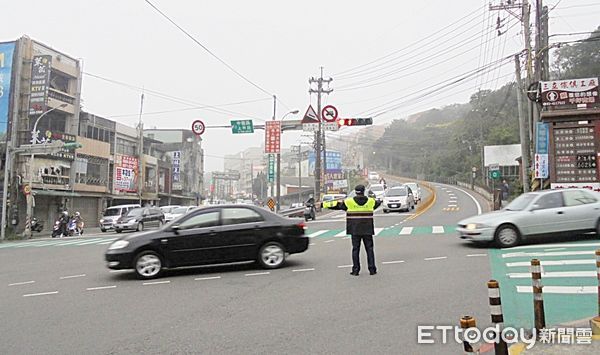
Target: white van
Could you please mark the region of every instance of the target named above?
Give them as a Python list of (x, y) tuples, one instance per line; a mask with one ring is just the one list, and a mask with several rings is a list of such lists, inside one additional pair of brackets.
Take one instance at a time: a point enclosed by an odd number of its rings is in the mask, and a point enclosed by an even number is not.
[(99, 221), (100, 228), (102, 232), (106, 232), (108, 230), (113, 230), (116, 222), (120, 217), (125, 215), (132, 209), (136, 208), (140, 208), (142, 206), (139, 204), (131, 204), (127, 205), (121, 205), (113, 206), (109, 207), (104, 211), (103, 216)]

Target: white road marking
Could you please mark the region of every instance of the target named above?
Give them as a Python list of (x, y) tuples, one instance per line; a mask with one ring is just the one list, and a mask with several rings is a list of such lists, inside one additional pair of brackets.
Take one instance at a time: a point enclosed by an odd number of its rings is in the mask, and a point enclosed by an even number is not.
[(197, 278), (193, 279), (196, 281), (209, 280), (221, 279), (221, 276), (215, 276), (211, 277), (207, 277)]
[(447, 208), (448, 207), (458, 207), (458, 205), (456, 204), (448, 204)]
[(352, 238), (349, 236), (345, 236), (347, 237), (343, 237), (342, 239), (348, 239)]
[(434, 257), (424, 258), (425, 261), (438, 260), (448, 259), (447, 258), (447, 256), (444, 256), (440, 257)]
[(75, 278), (84, 277), (87, 275), (85, 274), (81, 274), (77, 275), (65, 276), (59, 277), (60, 280), (69, 279)]
[(441, 234), (445, 233), (444, 227), (442, 226), (433, 226), (432, 229), (432, 233), (435, 234)]
[(98, 245), (104, 245), (113, 243), (115, 239), (110, 239), (112, 240), (108, 240), (103, 242), (98, 243)]
[[(598, 286), (543, 286), (543, 294), (598, 294)], [(516, 286), (518, 293), (532, 293), (532, 286)]]
[[(577, 260), (556, 260), (546, 261), (542, 260), (541, 263), (542, 266), (552, 266), (575, 265), (595, 265), (596, 263), (595, 259), (579, 259)], [(506, 263), (506, 267), (526, 267), (530, 266), (529, 260), (524, 262), (520, 262)]]
[(565, 248), (588, 247), (599, 247), (600, 243), (582, 243), (578, 244), (555, 244), (537, 245), (533, 245), (519, 246), (511, 248), (504, 248), (500, 250), (515, 250), (528, 249), (551, 248), (559, 248), (557, 247)]
[(312, 268), (308, 268), (304, 269), (295, 269), (291, 271), (293, 272), (302, 272), (313, 271), (316, 269)]
[(335, 235), (334, 237), (339, 238), (344, 237), (348, 235), (346, 231), (345, 230)]
[(399, 260), (395, 261), (390, 261), (382, 262), (382, 264), (394, 264), (403, 263), (406, 261), (402, 260)]
[(70, 240), (68, 241), (62, 242), (58, 242), (53, 245), (56, 246), (62, 246), (67, 245), (76, 244), (81, 242), (81, 240), (75, 240), (77, 241)]
[(245, 274), (245, 276), (255, 276), (264, 275), (268, 275), (271, 273), (269, 272), (260, 272), (258, 273), (253, 273)]
[(523, 252), (509, 253), (501, 255), (503, 258), (522, 257), (531, 257), (554, 256), (564, 256), (587, 255), (595, 255), (595, 251), (572, 251), (568, 252), (529, 252), (531, 253)]
[[(574, 277), (589, 278), (587, 277), (596, 278), (597, 276), (597, 271), (566, 271), (564, 272), (546, 272), (542, 273), (542, 279), (547, 278), (569, 278)], [(531, 273), (509, 273), (506, 275), (510, 278), (526, 278), (531, 279)], [(544, 286), (544, 292), (546, 287)]]
[(332, 238), (331, 240), (327, 240), (323, 243), (329, 243), (334, 242), (334, 241)]
[(50, 295), (57, 294), (60, 292), (56, 291), (54, 291), (50, 292), (36, 293), (30, 294), (26, 294), (22, 296), (24, 297), (33, 297), (37, 296)]
[(309, 238), (313, 238), (323, 234), (327, 232), (329, 230), (322, 230), (315, 232), (308, 235)]
[(476, 205), (478, 213), (476, 214), (481, 215), (482, 213), (482, 209), (480, 204), (475, 197), (466, 191), (462, 189), (458, 188), (456, 188), (457, 190), (462, 192), (469, 196), (473, 201)]
[(114, 285), (110, 285), (112, 286), (102, 286), (98, 287), (86, 288), (87, 291), (91, 291), (100, 290), (116, 288), (118, 286)]
[(565, 250), (568, 248), (564, 248), (565, 247), (561, 248), (556, 248), (544, 249), (544, 251), (554, 251)]
[(102, 239), (96, 238), (98, 239), (86, 240), (82, 241), (79, 243), (74, 244), (74, 245), (81, 246), (91, 244), (97, 244), (97, 243), (102, 241)]
[(354, 265), (339, 265), (341, 266), (337, 266), (337, 268), (350, 268)]
[(403, 227), (400, 232), (399, 235), (410, 235), (412, 232), (413, 231), (413, 227)]
[(374, 228), (374, 232), (375, 232), (374, 236), (377, 236), (380, 232), (384, 230), (386, 228)]
[(35, 281), (26, 281), (24, 282), (20, 282), (8, 284), (9, 288), (11, 286), (16, 286), (30, 284), (35, 283)]
[(147, 282), (146, 282), (141, 285), (150, 285), (165, 284), (169, 284), (170, 282), (168, 279), (167, 281), (163, 281)]
[(125, 269), (121, 269), (119, 270), (109, 270), (110, 273), (120, 273), (129, 272), (132, 270)]
[(310, 243), (309, 246), (313, 246), (317, 244), (314, 243)]
[(484, 253), (483, 253), (479, 254), (468, 254), (467, 257), (483, 257), (488, 255)]

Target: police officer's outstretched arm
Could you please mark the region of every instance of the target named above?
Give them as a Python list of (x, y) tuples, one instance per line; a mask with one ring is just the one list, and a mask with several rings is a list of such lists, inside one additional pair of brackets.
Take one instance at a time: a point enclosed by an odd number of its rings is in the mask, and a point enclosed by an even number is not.
[(382, 201), (375, 200), (374, 210), (378, 208), (382, 203)]
[(337, 201), (333, 200), (335, 201), (329, 201), (323, 202), (323, 208), (325, 208), (335, 210), (342, 210), (346, 211), (347, 210), (347, 206), (345, 205), (343, 201)]

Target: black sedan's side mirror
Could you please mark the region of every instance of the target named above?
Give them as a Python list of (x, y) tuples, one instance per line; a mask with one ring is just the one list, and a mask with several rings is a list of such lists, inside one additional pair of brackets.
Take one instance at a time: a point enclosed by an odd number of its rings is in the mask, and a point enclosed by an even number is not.
[(179, 225), (172, 225), (170, 229), (174, 234), (179, 235), (179, 230), (180, 232), (181, 228)]

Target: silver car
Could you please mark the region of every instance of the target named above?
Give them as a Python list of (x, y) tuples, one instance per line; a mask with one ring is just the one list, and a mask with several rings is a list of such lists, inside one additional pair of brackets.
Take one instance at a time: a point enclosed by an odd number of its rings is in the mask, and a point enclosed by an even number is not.
[(407, 212), (415, 208), (415, 202), (412, 191), (408, 186), (404, 186), (390, 188), (387, 192), (384, 197), (382, 206), (383, 208), (383, 212), (387, 213), (391, 211), (405, 211)]
[(459, 222), (457, 229), (460, 238), (478, 242), (485, 242), (494, 241), (499, 247), (512, 247), (518, 244), (526, 237), (546, 237), (554, 235), (572, 235), (580, 233), (595, 232), (600, 235), (600, 194), (586, 189), (567, 189), (563, 190), (550, 190), (527, 193), (518, 197), (502, 210), (471, 217)]

